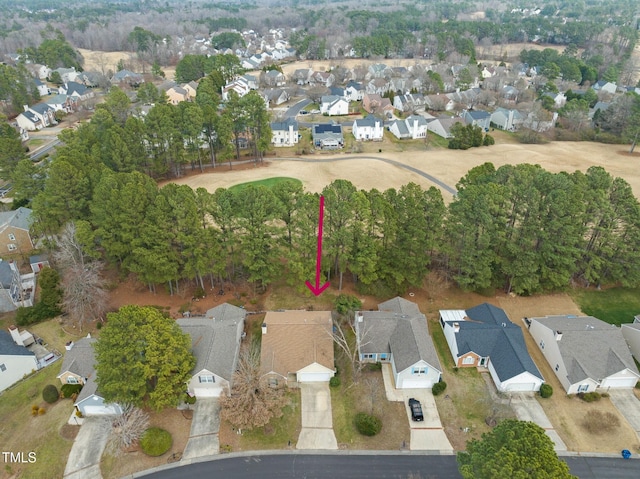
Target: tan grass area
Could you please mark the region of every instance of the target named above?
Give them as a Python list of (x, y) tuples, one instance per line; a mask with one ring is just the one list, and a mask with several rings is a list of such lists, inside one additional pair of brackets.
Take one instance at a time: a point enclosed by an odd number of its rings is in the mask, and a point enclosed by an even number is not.
[(78, 49), (84, 60), (83, 69), (89, 71), (96, 71), (101, 72), (104, 68), (104, 71), (112, 70), (113, 72), (117, 71), (116, 66), (121, 59), (128, 63), (133, 60), (137, 61), (134, 53), (121, 51), (115, 52), (111, 52), (97, 51), (78, 48)]

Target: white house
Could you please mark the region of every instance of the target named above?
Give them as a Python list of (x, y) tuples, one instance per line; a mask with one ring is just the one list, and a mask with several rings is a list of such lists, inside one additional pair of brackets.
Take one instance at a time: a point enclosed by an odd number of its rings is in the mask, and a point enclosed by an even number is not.
[(56, 124), (54, 108), (45, 103), (39, 103), (29, 107), (26, 104), (23, 109), (26, 110), (16, 117), (16, 121), (19, 126), (29, 131), (39, 130), (52, 124)]
[(621, 325), (621, 331), (625, 340), (629, 347), (630, 351), (632, 355), (636, 360), (636, 361), (640, 360), (640, 315), (634, 317), (634, 323), (626, 323)]
[(16, 343), (10, 334), (3, 330), (0, 330), (0, 392), (6, 389), (16, 382), (22, 379), (26, 375), (30, 374), (38, 369), (38, 362), (35, 353), (27, 349), (24, 345), (20, 345)]
[(352, 132), (356, 140), (361, 141), (382, 141), (384, 133), (384, 126), (382, 120), (372, 115), (368, 115), (367, 117), (360, 119), (356, 119), (353, 124)]
[(354, 81), (349, 81), (345, 88), (345, 98), (349, 101), (362, 101), (364, 96), (365, 91), (364, 87), (361, 83)]
[(34, 82), (38, 90), (40, 97), (42, 97), (46, 96), (50, 94), (50, 90), (48, 86), (42, 82), (39, 78), (34, 78)]
[(451, 133), (451, 128), (454, 124), (459, 123), (464, 123), (462, 119), (458, 117), (457, 118), (447, 117), (439, 117), (427, 121), (427, 129), (432, 132), (444, 138), (448, 139), (454, 137)]
[(299, 130), (298, 123), (295, 119), (289, 118), (281, 122), (275, 122), (271, 123), (272, 137), (272, 144), (276, 147), (290, 147), (296, 145), (299, 139)]
[(418, 115), (412, 115), (402, 120), (396, 120), (391, 123), (388, 130), (399, 139), (415, 139), (426, 138), (428, 129), (427, 128), (428, 124), (425, 117)]
[(192, 376), (187, 385), (188, 394), (198, 397), (219, 397), (225, 390), (228, 394), (232, 385), (233, 375), (236, 370), (246, 314), (245, 310), (229, 304), (225, 303), (207, 311), (204, 317), (192, 317), (180, 318), (176, 321), (184, 333), (188, 333), (192, 340), (192, 350), (196, 360)]
[(593, 85), (593, 89), (597, 92), (603, 92), (608, 93), (612, 95), (616, 93), (617, 89), (617, 85), (614, 83), (603, 80), (600, 80)]
[(320, 112), (329, 116), (342, 115), (347, 115), (349, 111), (349, 103), (343, 98), (333, 95), (327, 95), (321, 97)]
[(390, 363), (395, 383), (397, 389), (420, 388), (430, 388), (436, 383), (440, 381), (442, 370), (434, 345), (428, 330), (426, 317), (422, 314), (416, 304), (399, 297), (397, 297), (378, 305), (378, 311), (359, 311), (355, 313), (356, 342), (360, 361)]
[(528, 353), (521, 328), (511, 322), (503, 310), (487, 303), (465, 310), (440, 310), (440, 323), (456, 367), (480, 367), (487, 368), (498, 390), (504, 392), (538, 391), (544, 380), (541, 374)]
[(620, 328), (593, 317), (559, 316), (549, 316), (542, 318), (525, 318), (529, 331), (551, 367), (568, 394), (593, 391), (597, 389), (606, 391), (611, 388), (633, 388), (640, 379), (640, 375)]
[(490, 123), (496, 127), (503, 130), (512, 131), (516, 130), (524, 121), (524, 116), (517, 110), (513, 109), (497, 108), (491, 115)]

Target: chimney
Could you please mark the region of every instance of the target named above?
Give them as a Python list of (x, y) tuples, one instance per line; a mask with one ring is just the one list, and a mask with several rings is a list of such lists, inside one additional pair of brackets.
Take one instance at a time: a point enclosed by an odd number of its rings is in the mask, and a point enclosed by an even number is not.
[(24, 344), (21, 337), (18, 329), (15, 325), (11, 325), (9, 328), (10, 333), (12, 338), (16, 344), (20, 346), (24, 346)]
[(460, 329), (460, 324), (458, 322), (454, 322), (453, 325), (454, 333), (458, 333)]
[(356, 320), (358, 322), (363, 322), (363, 316), (362, 312), (356, 312), (356, 316), (355, 314)]
[(267, 325), (266, 323), (262, 323), (262, 335), (266, 335), (267, 333)]
[(28, 111), (29, 108), (28, 105), (23, 105), (23, 108), (25, 112)]
[(560, 341), (562, 337), (562, 334), (564, 334), (560, 331), (556, 331), (555, 334), (556, 341)]
[(74, 342), (72, 341), (70, 341), (65, 344), (65, 348), (68, 352), (69, 351), (73, 348), (74, 344)]

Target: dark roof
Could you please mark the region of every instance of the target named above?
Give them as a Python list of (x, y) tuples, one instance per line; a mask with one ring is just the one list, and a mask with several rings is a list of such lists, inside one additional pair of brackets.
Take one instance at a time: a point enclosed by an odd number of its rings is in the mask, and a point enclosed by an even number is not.
[(36, 123), (40, 121), (40, 118), (34, 113), (30, 111), (26, 111), (21, 113), (22, 117), (23, 116), (33, 123)]
[(382, 121), (374, 116), (370, 114), (364, 118), (360, 119), (357, 119), (353, 122), (355, 123), (360, 127), (375, 127), (377, 123), (378, 124), (382, 125)]
[(49, 111), (53, 111), (53, 108), (49, 105), (45, 103), (39, 103), (28, 107), (33, 111), (41, 114), (45, 114)]
[(25, 207), (21, 207), (15, 210), (4, 212), (0, 212), (0, 232), (8, 226), (12, 226), (20, 229), (29, 230), (32, 210)]
[(322, 124), (317, 124), (313, 126), (314, 134), (331, 133), (342, 134), (342, 126), (338, 124), (332, 124), (324, 123)]
[(476, 110), (472, 111), (468, 111), (467, 113), (472, 119), (477, 120), (481, 120), (486, 119), (491, 117), (490, 113), (480, 110)]
[(70, 95), (73, 93), (76, 93), (81, 96), (85, 94), (88, 90), (88, 88), (84, 85), (76, 82), (70, 81), (65, 84), (65, 89), (67, 90), (67, 94)]
[(294, 118), (288, 118), (280, 122), (272, 122), (270, 126), (271, 126), (272, 131), (289, 131), (289, 126), (293, 126), (293, 131), (299, 130), (298, 123)]
[(34, 353), (23, 346), (17, 345), (13, 340), (10, 334), (6, 331), (0, 329), (0, 355), (21, 356), (35, 356), (35, 353)]

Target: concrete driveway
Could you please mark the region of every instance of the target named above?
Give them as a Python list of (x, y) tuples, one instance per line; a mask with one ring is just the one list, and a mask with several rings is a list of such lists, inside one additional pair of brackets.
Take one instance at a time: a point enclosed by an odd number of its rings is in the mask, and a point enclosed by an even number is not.
[(640, 400), (637, 398), (632, 390), (624, 389), (610, 389), (608, 392), (612, 402), (626, 420), (636, 432), (636, 433), (640, 438)]
[(102, 479), (100, 468), (100, 462), (109, 434), (109, 429), (107, 425), (110, 419), (97, 417), (86, 417), (75, 439), (68, 458), (64, 474), (64, 479)]
[(567, 447), (553, 427), (542, 407), (535, 398), (535, 393), (528, 393), (522, 392), (520, 393), (510, 393), (510, 404), (515, 413), (517, 418), (522, 421), (530, 421), (543, 428), (554, 444), (555, 451), (566, 451)]
[(218, 398), (198, 398), (195, 405), (191, 426), (190, 435), (187, 444), (183, 453), (182, 459), (190, 459), (218, 454), (219, 452), (219, 437), (218, 437), (220, 422), (220, 404)]
[(301, 397), (302, 428), (296, 446), (297, 449), (309, 449), (316, 450), (321, 449), (338, 450), (337, 441), (333, 430), (332, 421), (331, 396), (328, 382), (313, 382), (311, 383), (300, 383)]

